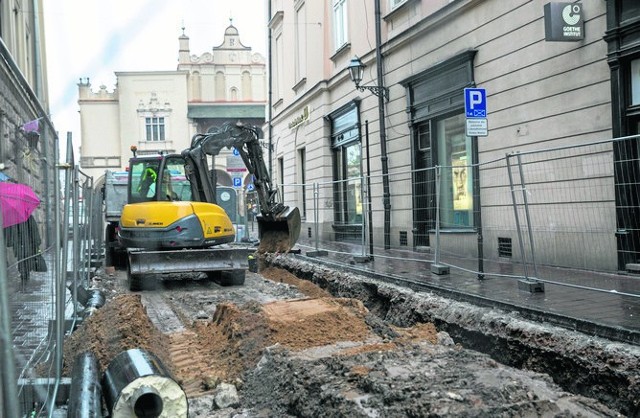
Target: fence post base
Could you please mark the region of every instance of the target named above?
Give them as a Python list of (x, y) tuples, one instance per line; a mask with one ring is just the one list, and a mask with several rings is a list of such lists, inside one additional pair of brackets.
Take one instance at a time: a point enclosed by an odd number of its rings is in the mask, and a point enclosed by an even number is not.
[(450, 273), (450, 269), (449, 266), (444, 265), (440, 264), (434, 264), (436, 263), (432, 264), (431, 265), (431, 272), (438, 275), (446, 275)]
[(315, 251), (309, 251), (305, 253), (306, 256), (311, 257), (317, 257), (326, 256), (328, 255), (328, 251), (322, 250), (319, 250)]
[(356, 263), (365, 263), (373, 260), (373, 257), (371, 256), (363, 256), (359, 255), (361, 256), (354, 256), (353, 258)]
[(528, 280), (524, 279), (526, 280), (518, 280), (518, 286), (519, 290), (522, 290), (527, 291), (531, 293), (541, 293), (545, 291), (544, 288), (544, 283), (537, 281)]

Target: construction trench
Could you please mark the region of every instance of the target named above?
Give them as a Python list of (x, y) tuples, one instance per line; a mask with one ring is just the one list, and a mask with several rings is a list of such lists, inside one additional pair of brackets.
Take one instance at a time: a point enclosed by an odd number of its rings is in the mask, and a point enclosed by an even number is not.
[[(425, 292), (418, 292), (347, 272), (324, 267), (300, 256), (267, 254), (260, 256), (258, 273), (248, 272), (244, 286), (223, 287), (206, 279), (165, 281), (153, 291), (128, 292), (124, 272), (98, 273), (91, 284), (105, 293), (106, 304), (93, 312), (65, 341), (64, 376), (74, 376), (74, 361), (90, 353), (94, 355), (101, 393), (113, 392), (102, 398), (99, 391), (80, 391), (80, 400), (72, 408), (99, 408), (105, 416), (122, 397), (134, 398), (124, 409), (147, 408), (146, 416), (177, 416), (200, 417), (344, 416), (357, 417), (452, 416), (522, 417), (535, 416), (640, 416), (640, 349), (634, 345), (620, 343), (521, 318), (518, 313), (474, 306)], [(105, 377), (113, 367), (134, 369), (134, 377), (157, 376), (174, 389), (171, 395), (162, 384), (149, 383), (131, 389), (129, 395), (119, 393)], [(179, 412), (164, 410), (172, 396), (183, 400), (189, 404)], [(128, 381), (115, 386), (132, 387), (136, 384)], [(112, 416), (137, 416), (120, 411)], [(148, 355), (153, 360), (134, 360)]]

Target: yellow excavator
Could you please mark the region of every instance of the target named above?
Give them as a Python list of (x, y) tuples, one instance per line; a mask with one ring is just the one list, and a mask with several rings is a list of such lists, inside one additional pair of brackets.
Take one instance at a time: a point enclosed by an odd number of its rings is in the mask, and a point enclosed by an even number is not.
[(129, 163), (128, 202), (123, 208), (117, 233), (119, 244), (127, 249), (128, 259), (127, 273), (129, 288), (134, 291), (153, 287), (159, 274), (203, 272), (223, 285), (240, 285), (244, 283), (248, 261), (246, 248), (231, 245), (235, 240), (235, 230), (230, 217), (218, 202), (215, 170), (209, 170), (209, 157), (215, 157), (223, 148), (236, 149), (252, 177), (261, 209), (257, 217), (261, 252), (289, 252), (299, 238), (301, 223), (299, 210), (276, 201), (277, 195), (264, 162), (262, 150), (259, 141), (263, 136), (260, 127), (226, 123), (205, 133), (193, 135), (190, 147), (179, 154), (168, 154), (137, 156), (135, 152)]

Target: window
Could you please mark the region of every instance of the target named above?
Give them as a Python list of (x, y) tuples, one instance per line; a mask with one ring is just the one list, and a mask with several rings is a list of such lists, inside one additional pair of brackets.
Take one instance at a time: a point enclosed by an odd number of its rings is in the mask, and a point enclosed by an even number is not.
[(146, 135), (146, 141), (165, 141), (165, 117), (145, 117)]
[(306, 42), (307, 44), (306, 35), (307, 26), (306, 17), (306, 8), (304, 3), (300, 3), (295, 15), (295, 25), (296, 31), (294, 55), (295, 59), (295, 78), (296, 83), (302, 81), (306, 76), (306, 65), (307, 61), (306, 56)]
[(172, 200), (189, 201), (193, 200), (193, 197), (190, 183), (187, 179), (185, 169), (185, 160), (182, 158), (175, 157), (177, 158), (168, 158), (163, 169), (160, 190), (161, 188), (160, 200)]
[(133, 162), (129, 169), (131, 172), (131, 183), (129, 201), (130, 203), (134, 203), (146, 201), (151, 201), (155, 200), (155, 193), (160, 161), (159, 159), (151, 160), (146, 160), (143, 159)]
[(301, 198), (302, 202), (301, 209), (301, 213), (302, 217), (306, 218), (306, 172), (306, 152), (305, 148), (298, 149), (298, 167), (299, 177), (298, 182), (302, 185), (301, 192), (302, 193)]
[(407, 0), (390, 0), (390, 10), (392, 10), (407, 2)]
[(362, 178), (361, 155), (361, 144), (358, 125), (358, 113), (355, 105), (351, 105), (348, 109), (332, 119), (332, 140), (334, 175), (334, 197), (335, 223), (345, 225), (362, 225)]
[[(403, 82), (408, 90), (407, 96), (411, 98), (411, 120), (413, 127), (414, 146), (413, 165), (416, 170), (414, 178), (414, 224), (416, 245), (429, 245), (429, 236), (439, 219), (441, 228), (453, 230), (471, 230), (475, 225), (473, 208), (474, 184), (472, 165), (477, 156), (472, 145), (471, 137), (466, 136), (466, 121), (464, 113), (464, 87), (474, 87), (473, 76), (473, 60), (476, 52), (471, 50), (457, 55), (418, 74), (413, 75)], [(436, 167), (439, 167), (439, 181), (436, 185)], [(436, 201), (436, 191), (440, 194)]]
[(276, 37), (275, 43), (274, 54), (274, 61), (276, 66), (274, 75), (273, 79), (275, 96), (276, 102), (283, 99), (284, 96), (283, 91), (283, 77), (284, 61), (283, 40), (281, 34)]
[(636, 59), (630, 62), (630, 68), (631, 90), (631, 105), (640, 105), (640, 59)]
[(620, 0), (620, 22), (623, 22), (637, 19), (640, 14), (640, 3), (636, 0)]
[(471, 138), (465, 135), (465, 115), (461, 113), (454, 116), (444, 118), (437, 120), (436, 125), (437, 156), (438, 164), (441, 168), (440, 179), (440, 220), (442, 228), (452, 228), (473, 226), (472, 172), (471, 165), (472, 157)]
[(347, 4), (346, 0), (333, 0), (333, 15), (334, 43), (335, 50), (337, 50), (347, 43), (347, 28), (347, 10), (346, 8)]

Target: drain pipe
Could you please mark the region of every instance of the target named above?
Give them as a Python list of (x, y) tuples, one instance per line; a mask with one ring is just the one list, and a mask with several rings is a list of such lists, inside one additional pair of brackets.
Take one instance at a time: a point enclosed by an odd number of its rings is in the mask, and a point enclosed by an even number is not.
[(75, 359), (72, 371), (72, 379), (70, 388), (68, 416), (75, 418), (102, 418), (102, 391), (99, 379), (99, 368), (97, 358), (93, 352), (87, 351), (78, 355)]
[[(77, 295), (77, 300), (84, 308), (83, 313), (83, 317), (89, 316), (105, 304), (106, 298), (104, 292), (99, 289), (87, 289), (81, 285), (79, 285), (75, 288), (75, 292)], [(71, 284), (66, 287), (73, 293), (74, 290)]]
[(103, 384), (105, 401), (112, 417), (124, 416), (153, 417), (165, 416), (186, 418), (188, 414), (188, 401), (186, 395), (182, 389), (171, 377), (160, 360), (151, 353), (141, 349), (131, 349), (117, 355), (111, 362), (104, 373)]

